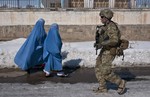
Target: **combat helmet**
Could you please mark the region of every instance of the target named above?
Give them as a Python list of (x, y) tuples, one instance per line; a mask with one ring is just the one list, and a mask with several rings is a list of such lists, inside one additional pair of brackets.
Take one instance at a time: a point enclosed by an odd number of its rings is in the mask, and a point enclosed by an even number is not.
[(101, 16), (103, 16), (109, 19), (111, 19), (113, 16), (113, 12), (109, 9), (105, 9), (101, 10), (102, 11), (98, 14)]

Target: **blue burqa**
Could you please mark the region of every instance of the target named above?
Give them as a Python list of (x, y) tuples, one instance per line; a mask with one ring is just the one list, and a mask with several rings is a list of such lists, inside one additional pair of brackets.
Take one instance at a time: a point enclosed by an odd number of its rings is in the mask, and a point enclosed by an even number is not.
[(62, 42), (59, 32), (59, 29), (58, 24), (55, 23), (50, 26), (50, 31), (49, 29), (48, 35), (45, 40), (44, 45), (44, 47), (43, 58), (45, 62), (45, 66), (44, 71), (50, 74), (50, 73), (52, 70), (56, 70), (57, 71), (62, 70), (62, 58), (61, 54)]
[(47, 36), (45, 31), (44, 26), (45, 21), (43, 19), (39, 19), (36, 23), (33, 29), (28, 37), (17, 53), (14, 59), (14, 61), (18, 66), (20, 68), (23, 70), (27, 70), (35, 66), (36, 65), (42, 64), (44, 63), (43, 58), (43, 49), (44, 41), (46, 37)]

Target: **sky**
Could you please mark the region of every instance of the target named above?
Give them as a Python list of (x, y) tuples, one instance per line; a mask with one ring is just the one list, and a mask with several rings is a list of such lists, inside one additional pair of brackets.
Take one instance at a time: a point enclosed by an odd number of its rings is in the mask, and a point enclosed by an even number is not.
[[(89, 41), (85, 42), (63, 42), (62, 51), (63, 60), (62, 63), (64, 66), (75, 67), (75, 66), (88, 67), (88, 68), (96, 66), (95, 65), (95, 60), (97, 56), (96, 53), (94, 46), (93, 48), (94, 41)], [(113, 66), (119, 66), (117, 67), (124, 66), (122, 67), (130, 66), (134, 67), (135, 66), (149, 66), (150, 64), (150, 41), (130, 41), (129, 48), (123, 52), (125, 53), (124, 61), (122, 61), (122, 57), (116, 57), (114, 61), (113, 62)], [(17, 52), (26, 39), (27, 38), (20, 38), (9, 41), (1, 42), (0, 43), (0, 68), (8, 67), (13, 67), (17, 68), (17, 66), (14, 62), (14, 58)], [(101, 50), (98, 50), (98, 54), (99, 52)]]

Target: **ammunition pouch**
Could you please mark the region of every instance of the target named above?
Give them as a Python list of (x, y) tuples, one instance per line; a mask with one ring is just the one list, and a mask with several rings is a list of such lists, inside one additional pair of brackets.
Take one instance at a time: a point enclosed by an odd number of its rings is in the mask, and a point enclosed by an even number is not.
[(123, 55), (124, 57), (124, 52), (123, 51), (128, 48), (129, 44), (129, 41), (124, 39), (121, 39), (118, 47), (117, 48), (116, 54), (119, 56)]
[(124, 56), (124, 50), (128, 48), (129, 44), (129, 41), (124, 39), (121, 39), (118, 45), (112, 47), (110, 46), (104, 46), (103, 48), (106, 50), (110, 50), (110, 53), (111, 55)]
[(103, 46), (104, 51), (105, 50), (109, 50), (111, 55), (116, 55), (117, 47), (118, 46), (112, 46), (114, 47), (110, 46)]
[(123, 50), (127, 49), (129, 45), (129, 41), (124, 39), (121, 39), (120, 42), (119, 48), (121, 48)]
[(124, 55), (123, 49), (119, 48), (116, 49), (116, 54), (117, 56), (121, 56)]
[(118, 47), (117, 46), (116, 55), (119, 56), (123, 56), (122, 60), (124, 60), (124, 50), (126, 50), (127, 49), (129, 45), (129, 41), (124, 39), (121, 39)]
[(117, 49), (118, 48), (114, 47), (110, 49), (110, 54), (112, 55), (116, 55), (117, 53), (116, 54)]

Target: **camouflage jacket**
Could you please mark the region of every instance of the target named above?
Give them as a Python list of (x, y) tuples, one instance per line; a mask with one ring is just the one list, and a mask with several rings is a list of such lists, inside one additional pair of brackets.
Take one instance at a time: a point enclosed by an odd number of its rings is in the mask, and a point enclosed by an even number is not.
[(102, 29), (100, 33), (101, 33), (99, 39), (100, 37), (99, 42), (100, 44), (101, 42), (101, 46), (102, 44), (103, 48), (108, 47), (116, 47), (117, 45), (117, 43), (118, 45), (121, 37), (120, 31), (117, 26), (117, 24), (112, 21), (111, 22), (107, 23), (109, 24), (103, 25), (101, 29)]

